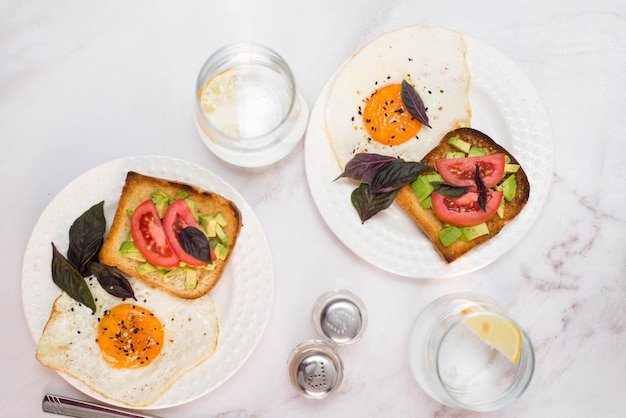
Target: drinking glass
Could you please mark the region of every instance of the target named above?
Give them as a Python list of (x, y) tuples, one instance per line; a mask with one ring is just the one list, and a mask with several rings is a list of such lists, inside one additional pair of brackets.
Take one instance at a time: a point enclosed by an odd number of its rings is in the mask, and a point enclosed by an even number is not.
[[(408, 347), (410, 367), (416, 380), (425, 392), (438, 402), (448, 406), (477, 411), (493, 411), (504, 407), (517, 399), (523, 394), (530, 382), (534, 371), (534, 351), (529, 337), (518, 323), (514, 321), (504, 308), (487, 296), (474, 293), (455, 293), (440, 298), (427, 305), (415, 319), (410, 335)], [(506, 343), (515, 342), (507, 348), (513, 347), (512, 352), (504, 353), (504, 348), (495, 348), (498, 337)]]
[(306, 127), (308, 116), (308, 107), (297, 91), (293, 74), (284, 59), (272, 49), (255, 43), (238, 43), (225, 46), (210, 56), (200, 70), (196, 84), (195, 117), (200, 136), (207, 147), (220, 158), (232, 164), (247, 167), (258, 167), (270, 164), (286, 156), (300, 140)]

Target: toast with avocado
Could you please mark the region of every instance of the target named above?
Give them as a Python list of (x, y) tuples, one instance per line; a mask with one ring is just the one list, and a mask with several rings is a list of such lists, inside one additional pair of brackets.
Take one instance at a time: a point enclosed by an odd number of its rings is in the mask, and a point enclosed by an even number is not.
[[(471, 128), (460, 128), (448, 133), (420, 162), (431, 167), (422, 172), (414, 182), (401, 188), (395, 201), (414, 220), (446, 262), (450, 263), (494, 237), (522, 211), (529, 198), (530, 184), (524, 171), (513, 155), (484, 133)], [(459, 193), (467, 192), (459, 196), (453, 195), (455, 190)], [(477, 180), (476, 171), (481, 175)]]
[(104, 241), (99, 257), (100, 262), (117, 268), (123, 272), (178, 297), (189, 299), (198, 298), (208, 293), (220, 280), (235, 248), (242, 224), (241, 212), (233, 202), (216, 193), (203, 190), (191, 185), (145, 175), (130, 171), (127, 175), (110, 230)]

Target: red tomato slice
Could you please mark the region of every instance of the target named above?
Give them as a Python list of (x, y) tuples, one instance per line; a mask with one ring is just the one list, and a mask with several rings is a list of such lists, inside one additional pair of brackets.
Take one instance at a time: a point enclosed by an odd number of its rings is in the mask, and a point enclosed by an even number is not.
[(181, 261), (189, 265), (196, 266), (205, 266), (207, 263), (192, 256), (183, 250), (178, 239), (179, 232), (187, 226), (200, 228), (188, 206), (183, 199), (178, 199), (169, 205), (165, 212), (163, 219), (163, 225), (165, 232), (174, 251)]
[(165, 267), (174, 267), (179, 265), (179, 259), (171, 246), (165, 233), (155, 205), (152, 200), (148, 199), (139, 205), (133, 212), (131, 218), (131, 236), (137, 248), (147, 261), (156, 266)]
[(476, 164), (478, 164), (482, 180), (486, 187), (490, 188), (498, 184), (503, 177), (505, 165), (505, 158), (504, 154), (500, 153), (486, 156), (440, 159), (436, 160), (435, 163), (437, 170), (445, 182), (459, 186), (473, 186), (472, 190), (476, 190), (475, 174), (476, 170)]
[(436, 192), (432, 192), (432, 204), (434, 212), (443, 222), (457, 226), (470, 226), (477, 225), (486, 221), (492, 217), (496, 212), (499, 206), (503, 196), (503, 191), (491, 191), (487, 193), (486, 213), (482, 211), (478, 204), (479, 192), (469, 192), (457, 199), (448, 198)]

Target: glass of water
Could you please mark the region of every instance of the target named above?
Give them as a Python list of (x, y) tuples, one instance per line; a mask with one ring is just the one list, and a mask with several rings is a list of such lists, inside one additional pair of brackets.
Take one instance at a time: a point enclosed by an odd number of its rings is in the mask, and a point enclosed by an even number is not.
[(438, 402), (448, 406), (477, 411), (493, 411), (504, 407), (517, 399), (523, 394), (530, 382), (534, 371), (534, 351), (529, 337), (501, 306), (486, 296), (473, 293), (456, 293), (439, 298), (425, 307), (415, 320), (410, 334), (408, 347), (410, 367), (416, 380), (425, 392)]
[(276, 52), (269, 48), (255, 43), (236, 43), (222, 48), (209, 57), (201, 69), (196, 82), (195, 119), (203, 142), (212, 152), (225, 161), (239, 166), (256, 167), (267, 165), (284, 157), (293, 149), (304, 133), (308, 117), (308, 107), (297, 91), (293, 75), (285, 60)]

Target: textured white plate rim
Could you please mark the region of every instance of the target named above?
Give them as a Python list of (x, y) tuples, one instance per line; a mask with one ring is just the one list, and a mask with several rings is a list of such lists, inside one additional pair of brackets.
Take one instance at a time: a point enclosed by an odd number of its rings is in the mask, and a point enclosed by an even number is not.
[(472, 108), (472, 126), (486, 133), (512, 153), (523, 166), (531, 185), (530, 198), (524, 210), (493, 239), (450, 264), (444, 262), (429, 241), (412, 221), (395, 205), (362, 224), (350, 202), (350, 194), (356, 185), (348, 180), (332, 181), (341, 173), (325, 131), (324, 108), (328, 92), (336, 73), (327, 82), (314, 105), (305, 139), (305, 161), (307, 178), (313, 199), (323, 219), (339, 240), (357, 255), (374, 266), (398, 275), (421, 279), (455, 277), (480, 269), (505, 254), (525, 236), (539, 215), (547, 197), (552, 177), (553, 152), (552, 133), (544, 106), (535, 88), (523, 73), (510, 59), (486, 44), (464, 35), (468, 48), (467, 59), (471, 74), (470, 101)]
[[(51, 240), (63, 251), (67, 248), (67, 233), (73, 220), (92, 205), (104, 199), (107, 222), (107, 232), (117, 204), (126, 172), (132, 170), (145, 174), (193, 184), (203, 189), (213, 191), (233, 201), (241, 211), (243, 224), (237, 244), (222, 278), (209, 295), (215, 300), (220, 330), (218, 347), (212, 356), (173, 382), (169, 389), (149, 405), (137, 409), (156, 409), (176, 406), (196, 399), (217, 388), (236, 372), (250, 356), (258, 343), (267, 324), (273, 300), (274, 284), (274, 268), (268, 241), (259, 221), (249, 205), (240, 194), (222, 179), (205, 168), (179, 159), (157, 156), (136, 156), (111, 161), (87, 171), (64, 187), (51, 201), (41, 214), (33, 229), (26, 248), (22, 268), (22, 305), (31, 334), (37, 343), (46, 323), (54, 300), (61, 293), (50, 276)], [(80, 391), (100, 401), (128, 408), (126, 405), (97, 393), (73, 377), (60, 373), (63, 378)]]

